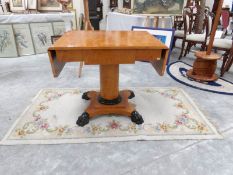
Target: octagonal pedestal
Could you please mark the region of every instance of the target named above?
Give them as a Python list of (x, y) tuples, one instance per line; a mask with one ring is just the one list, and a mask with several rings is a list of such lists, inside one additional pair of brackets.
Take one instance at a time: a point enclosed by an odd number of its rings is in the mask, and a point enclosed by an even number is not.
[(219, 78), (218, 77), (215, 73), (217, 65), (217, 60), (222, 57), (221, 56), (217, 54), (212, 53), (209, 55), (207, 55), (205, 51), (199, 51), (201, 52), (196, 52), (195, 56), (197, 57), (193, 65), (193, 69), (191, 69), (187, 72), (187, 76), (190, 78), (195, 80), (196, 81), (207, 81), (207, 82), (211, 81), (215, 81)]

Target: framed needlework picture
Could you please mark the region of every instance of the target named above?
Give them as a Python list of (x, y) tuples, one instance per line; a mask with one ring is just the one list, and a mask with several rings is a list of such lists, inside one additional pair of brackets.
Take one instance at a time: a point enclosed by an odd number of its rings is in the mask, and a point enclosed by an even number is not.
[(62, 11), (62, 5), (58, 2), (55, 0), (38, 0), (38, 10), (41, 11), (39, 10), (44, 11)]
[(53, 22), (52, 25), (53, 23), (53, 27), (54, 35), (63, 35), (65, 32), (65, 23), (63, 22)]
[(13, 27), (15, 39), (18, 52), (19, 56), (27, 55), (31, 55), (35, 53), (33, 43), (29, 26), (29, 24), (13, 24)]
[(47, 52), (48, 47), (52, 46), (51, 45), (51, 36), (55, 35), (53, 33), (52, 23), (30, 23), (31, 32), (34, 45), (36, 54), (45, 53)]
[(14, 33), (13, 30), (12, 25), (8, 24), (0, 24), (0, 57), (16, 57), (18, 56), (17, 52), (16, 45), (14, 37)]
[(175, 29), (157, 28), (143, 27), (133, 26), (132, 29), (134, 31), (146, 31), (148, 32), (163, 43), (169, 48), (169, 52), (168, 61), (167, 63), (169, 63), (169, 62), (171, 51), (172, 46), (173, 42)]
[(25, 4), (25, 0), (12, 0), (8, 1), (10, 2), (10, 7), (11, 11), (15, 12), (18, 11), (24, 11), (26, 9)]

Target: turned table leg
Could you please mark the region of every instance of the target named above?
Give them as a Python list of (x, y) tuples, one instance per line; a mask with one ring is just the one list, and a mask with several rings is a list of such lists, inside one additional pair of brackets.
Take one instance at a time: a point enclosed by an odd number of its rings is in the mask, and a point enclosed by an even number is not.
[(131, 118), (131, 121), (137, 124), (141, 124), (144, 122), (142, 117), (135, 109), (134, 105), (129, 102), (128, 103), (128, 99), (131, 99), (135, 97), (134, 92), (130, 90), (124, 90), (119, 92), (119, 65), (100, 65), (100, 92), (91, 91), (87, 92), (85, 92), (82, 96), (82, 98), (86, 100), (90, 100), (90, 104), (85, 111), (78, 119), (76, 123), (80, 126), (83, 126), (89, 123), (89, 119), (101, 115), (106, 115), (111, 114), (127, 116)]

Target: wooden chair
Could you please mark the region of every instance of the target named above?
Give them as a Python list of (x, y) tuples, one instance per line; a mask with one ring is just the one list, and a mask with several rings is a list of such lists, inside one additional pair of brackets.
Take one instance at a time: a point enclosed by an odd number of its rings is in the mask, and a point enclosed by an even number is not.
[[(225, 53), (223, 55), (223, 63), (222, 63), (220, 76), (223, 76), (226, 71), (230, 71), (229, 70), (232, 64), (233, 60), (232, 56), (233, 54), (233, 37), (232, 35), (232, 39), (221, 38), (219, 39), (215, 39), (213, 43), (213, 49), (222, 50), (220, 51), (225, 51)], [(207, 42), (207, 46), (209, 43), (209, 39)]]
[[(183, 26), (184, 22), (184, 18), (183, 17), (184, 15), (181, 16), (176, 16), (174, 19), (174, 27), (173, 27), (175, 30), (173, 42), (173, 45), (172, 50), (175, 46), (175, 44), (177, 39), (182, 39), (183, 41), (185, 30), (184, 32)], [(183, 10), (183, 14), (187, 12), (186, 11), (193, 14), (193, 9), (189, 7), (185, 7)], [(193, 18), (190, 18), (190, 22), (192, 23)], [(191, 31), (191, 28), (190, 29)]]
[(176, 31), (175, 34), (175, 38), (182, 39), (182, 45), (181, 52), (179, 57), (179, 61), (180, 60), (183, 54), (184, 49), (186, 41), (186, 39), (187, 35), (188, 35), (192, 34), (193, 22), (194, 22), (193, 19), (193, 12), (191, 8), (186, 8), (183, 13), (184, 25), (184, 30), (182, 31)]
[[(228, 56), (225, 62), (224, 61), (221, 69), (221, 76), (223, 76), (225, 72), (228, 72), (229, 71), (231, 66), (232, 66), (233, 62), (233, 47), (232, 47)], [(232, 44), (233, 46), (233, 43)]]
[[(192, 33), (193, 23), (193, 17), (191, 12), (191, 14), (186, 12), (184, 15), (184, 32), (185, 30), (184, 37), (182, 43), (181, 53), (180, 54), (179, 59), (181, 59), (182, 58), (186, 42), (187, 44), (187, 45), (184, 56), (186, 56), (189, 52), (191, 49), (191, 47), (197, 44), (201, 44), (201, 50), (204, 50), (206, 46), (206, 42), (210, 34), (212, 27), (212, 21), (213, 15), (208, 11), (206, 11), (205, 16), (205, 18), (203, 24), (203, 31), (201, 34), (197, 34), (193, 32)], [(191, 21), (190, 19), (191, 17)]]

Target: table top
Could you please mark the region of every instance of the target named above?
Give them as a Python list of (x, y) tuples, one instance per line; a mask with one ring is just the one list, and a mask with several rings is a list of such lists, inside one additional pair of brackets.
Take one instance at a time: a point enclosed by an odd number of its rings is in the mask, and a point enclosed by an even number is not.
[(167, 46), (147, 32), (143, 31), (71, 31), (66, 33), (65, 33), (62, 37), (55, 42), (55, 44), (50, 47), (49, 50), (72, 50), (99, 49), (103, 50), (104, 49), (168, 49)]

